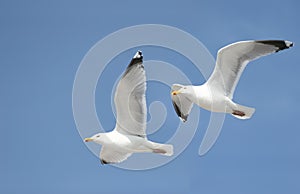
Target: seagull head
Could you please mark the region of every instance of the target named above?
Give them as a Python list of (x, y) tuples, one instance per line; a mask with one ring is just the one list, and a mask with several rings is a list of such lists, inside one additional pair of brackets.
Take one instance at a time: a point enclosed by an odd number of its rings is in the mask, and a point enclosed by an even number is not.
[(101, 143), (104, 135), (101, 133), (97, 133), (99, 134), (95, 134), (94, 136), (87, 138), (84, 139), (85, 142), (92, 142)]
[(174, 91), (173, 90), (171, 94), (173, 95), (184, 94), (188, 95), (189, 94), (193, 93), (193, 89), (192, 86), (181, 86), (180, 89)]

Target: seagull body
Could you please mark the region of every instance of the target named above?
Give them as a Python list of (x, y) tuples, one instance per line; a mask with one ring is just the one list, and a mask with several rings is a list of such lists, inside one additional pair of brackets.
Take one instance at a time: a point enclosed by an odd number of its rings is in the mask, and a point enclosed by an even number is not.
[(173, 155), (173, 147), (172, 145), (156, 143), (148, 140), (146, 136), (146, 131), (147, 111), (145, 94), (146, 88), (146, 78), (144, 69), (142, 52), (138, 51), (132, 59), (118, 84), (114, 97), (114, 101), (116, 108), (116, 113), (117, 117), (116, 121), (116, 125), (113, 131), (105, 133), (99, 133), (89, 138), (85, 138), (85, 142), (93, 141), (94, 142), (102, 145), (100, 156), (100, 160), (102, 164), (118, 163), (125, 160), (134, 153), (148, 152), (157, 153), (169, 156)]
[(171, 96), (174, 108), (180, 119), (185, 123), (193, 105), (195, 104), (209, 111), (216, 112), (228, 113), (240, 119), (249, 119), (256, 110), (253, 108), (244, 106), (236, 103), (232, 100), (235, 89), (241, 75), (247, 64), (251, 61), (270, 54), (292, 47), (293, 43), (289, 41), (277, 40), (265, 40), (261, 41), (242, 41), (231, 44), (222, 48), (218, 51), (215, 69), (207, 82), (202, 85), (198, 86), (174, 84), (172, 86)]

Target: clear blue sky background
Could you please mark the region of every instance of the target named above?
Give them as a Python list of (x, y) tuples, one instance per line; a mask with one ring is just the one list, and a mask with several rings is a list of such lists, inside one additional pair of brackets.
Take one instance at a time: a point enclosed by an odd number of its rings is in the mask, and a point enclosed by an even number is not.
[[(0, 1), (0, 127), (1, 131), (0, 152), (0, 193), (102, 193), (170, 193), (198, 193), (213, 194), (226, 193), (235, 194), (300, 193), (300, 129), (299, 125), (300, 73), (299, 59), (300, 31), (299, 19), (300, 2), (295, 0), (277, 1), (263, 1), (259, 0), (245, 1), (203, 1), (136, 1)], [(256, 108), (256, 112), (252, 119), (245, 121), (238, 120), (228, 115), (219, 138), (212, 150), (203, 157), (199, 157), (198, 151), (210, 113), (201, 109), (201, 121), (194, 139), (186, 150), (172, 162), (162, 167), (146, 171), (131, 171), (100, 165), (99, 160), (87, 149), (77, 131), (72, 113), (72, 87), (77, 68), (87, 51), (98, 41), (110, 33), (127, 26), (154, 23), (174, 26), (190, 33), (204, 43), (213, 55), (224, 45), (240, 40), (253, 39), (287, 39), (295, 42), (295, 48), (263, 58), (250, 64), (244, 73), (235, 93), (235, 101)], [(145, 58), (162, 60), (183, 67), (179, 57), (168, 57), (168, 51), (157, 57), (155, 48), (143, 48)], [(114, 118), (110, 107), (102, 108), (101, 103), (97, 101), (97, 110), (99, 115), (104, 118), (102, 125), (109, 130), (114, 127)], [(148, 101), (161, 98), (154, 92), (160, 89), (167, 100), (169, 92), (167, 87), (155, 83), (149, 84)], [(174, 112), (170, 101), (165, 101), (168, 117), (164, 130), (176, 126), (179, 121)], [(108, 68), (115, 69), (114, 65), (120, 65), (117, 72), (121, 73), (136, 50), (132, 49), (123, 54), (124, 59), (122, 64), (111, 64)], [(187, 68), (186, 73), (194, 84), (199, 84), (205, 81), (193, 68)], [(120, 75), (107, 70), (104, 79), (109, 83)], [(150, 138), (159, 142), (160, 136), (154, 134)], [(112, 92), (107, 89), (106, 95)], [(98, 90), (96, 95), (100, 98)]]

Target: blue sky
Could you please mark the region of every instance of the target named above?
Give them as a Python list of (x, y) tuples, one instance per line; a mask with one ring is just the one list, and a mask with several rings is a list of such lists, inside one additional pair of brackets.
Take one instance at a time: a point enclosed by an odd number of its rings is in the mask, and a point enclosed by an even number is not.
[[(0, 193), (101, 193), (190, 193), (204, 193), (208, 194), (223, 193), (300, 193), (300, 147), (299, 114), (297, 109), (300, 105), (299, 66), (299, 12), (300, 5), (298, 1), (262, 1), (254, 0), (250, 2), (234, 1), (210, 1), (187, 1), (176, 3), (172, 1), (75, 1), (0, 1), (0, 63), (1, 67), (0, 76), (0, 121), (1, 132)], [(82, 59), (92, 46), (107, 35), (122, 28), (134, 25), (150, 23), (174, 26), (188, 32), (201, 41), (214, 56), (219, 48), (235, 41), (251, 39), (286, 39), (295, 42), (295, 46), (291, 49), (258, 60), (250, 64), (245, 71), (237, 88), (234, 99), (239, 103), (256, 108), (256, 113), (250, 120), (242, 121), (227, 115), (220, 137), (211, 151), (203, 157), (198, 156), (198, 150), (209, 119), (209, 112), (202, 110), (199, 127), (191, 143), (184, 152), (167, 165), (147, 171), (129, 171), (110, 166), (102, 166), (97, 158), (88, 150), (77, 131), (72, 112), (72, 89), (76, 72)], [(168, 98), (169, 90), (166, 86), (149, 82), (147, 94), (148, 103), (154, 100), (160, 100), (165, 103), (168, 113), (168, 117), (163, 127), (167, 134), (162, 136), (159, 132), (148, 137), (156, 141), (164, 141), (179, 122)], [(141, 48), (145, 58), (166, 61), (181, 68), (187, 63), (186, 73), (194, 85), (205, 82), (204, 78), (195, 71), (189, 61), (165, 49), (145, 47)], [(101, 79), (111, 85), (125, 68), (136, 49), (134, 48), (123, 53), (110, 63)], [(110, 130), (114, 127), (114, 117), (110, 106), (104, 106), (100, 99), (106, 100), (110, 105), (110, 88), (106, 87), (103, 97), (97, 87), (96, 96), (97, 112), (105, 129)]]

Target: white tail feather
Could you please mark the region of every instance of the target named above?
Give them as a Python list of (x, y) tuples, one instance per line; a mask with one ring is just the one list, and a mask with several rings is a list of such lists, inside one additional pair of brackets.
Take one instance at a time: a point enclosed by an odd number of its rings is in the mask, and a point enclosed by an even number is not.
[(153, 150), (154, 153), (157, 153), (168, 156), (172, 156), (173, 154), (173, 145), (167, 144), (163, 144), (152, 142), (151, 141), (152, 146), (151, 146)]
[(248, 107), (237, 104), (236, 103), (237, 109), (238, 110), (233, 110), (235, 111), (231, 114), (235, 117), (239, 119), (250, 119), (255, 111), (255, 108)]

